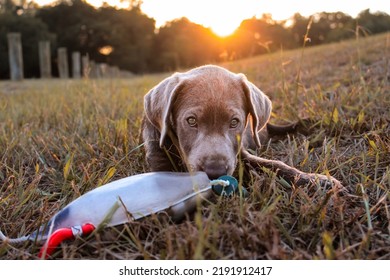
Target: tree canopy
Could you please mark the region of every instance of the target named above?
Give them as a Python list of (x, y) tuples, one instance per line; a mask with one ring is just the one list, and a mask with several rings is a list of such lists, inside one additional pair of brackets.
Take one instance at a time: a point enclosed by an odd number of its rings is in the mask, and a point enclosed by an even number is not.
[(364, 32), (364, 35), (390, 31), (390, 15), (381, 12), (373, 13), (369, 10), (364, 10), (355, 18), (341, 12), (331, 13), (322, 12), (308, 17), (296, 14), (286, 21), (275, 21), (269, 13), (257, 18), (245, 19), (232, 35), (224, 38), (217, 37), (210, 29), (184, 18), (175, 19), (156, 30), (155, 21), (142, 12), (142, 1), (131, 1), (128, 9), (119, 9), (106, 5), (99, 8), (94, 7), (82, 0), (61, 0), (54, 5), (41, 7), (32, 2), (22, 1), (17, 5), (11, 0), (0, 0), (0, 62), (0, 78), (9, 78), (7, 40), (7, 32), (20, 32), (22, 36), (23, 52), (26, 77), (39, 77), (38, 54), (38, 41), (49, 40), (52, 47), (53, 63), (55, 63), (56, 47), (66, 47), (69, 52), (79, 51), (97, 62), (107, 63), (135, 73), (164, 71), (196, 66), (202, 64), (247, 57), (284, 49), (289, 49), (302, 46), (304, 36), (310, 21), (310, 45), (314, 45), (338, 41), (356, 36), (356, 32)]

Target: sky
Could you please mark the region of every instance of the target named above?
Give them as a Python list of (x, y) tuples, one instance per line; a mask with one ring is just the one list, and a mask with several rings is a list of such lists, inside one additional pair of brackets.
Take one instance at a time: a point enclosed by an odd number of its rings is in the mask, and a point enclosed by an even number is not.
[[(304, 16), (308, 16), (317, 12), (334, 12), (341, 11), (355, 17), (359, 12), (368, 8), (373, 12), (378, 11), (382, 11), (390, 14), (390, 0), (328, 0), (324, 1), (316, 0), (144, 0), (141, 8), (144, 13), (156, 20), (156, 27), (159, 27), (167, 22), (177, 18), (186, 17), (193, 22), (209, 27), (216, 33), (221, 36), (225, 36), (231, 34), (240, 25), (241, 21), (255, 16), (259, 17), (264, 13), (271, 13), (274, 20), (280, 20), (287, 19), (297, 12)], [(129, 4), (116, 0), (87, 0), (92, 5), (99, 6), (105, 1), (112, 5), (125, 7)], [(34, 0), (42, 5), (52, 2), (54, 0)]]

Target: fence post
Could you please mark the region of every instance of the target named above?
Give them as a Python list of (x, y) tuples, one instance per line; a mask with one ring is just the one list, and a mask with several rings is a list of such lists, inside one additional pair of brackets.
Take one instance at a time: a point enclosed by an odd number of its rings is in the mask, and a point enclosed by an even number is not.
[(81, 77), (81, 65), (80, 52), (72, 52), (72, 77), (75, 79), (80, 79)]
[(8, 46), (9, 56), (10, 72), (11, 80), (24, 80), (23, 61), (22, 47), (21, 40), (21, 34), (19, 33), (9, 33), (8, 35), (7, 33)]
[(39, 44), (39, 61), (41, 78), (51, 78), (51, 56), (50, 45), (50, 41), (40, 41)]
[(87, 53), (86, 55), (82, 56), (82, 73), (84, 78), (88, 78), (90, 74), (90, 66), (89, 57)]
[(100, 75), (100, 78), (107, 78), (108, 74), (108, 65), (105, 63), (99, 63), (98, 66), (99, 71)]
[(89, 61), (90, 69), (90, 78), (92, 78), (96, 79), (100, 78), (100, 73), (99, 68), (95, 61), (91, 60)]
[(68, 64), (67, 49), (63, 47), (62, 48), (58, 48), (58, 65), (59, 75), (61, 79), (65, 79), (69, 78), (69, 69)]
[(119, 67), (115, 66), (113, 67), (112, 68), (112, 74), (113, 78), (120, 78), (120, 71)]

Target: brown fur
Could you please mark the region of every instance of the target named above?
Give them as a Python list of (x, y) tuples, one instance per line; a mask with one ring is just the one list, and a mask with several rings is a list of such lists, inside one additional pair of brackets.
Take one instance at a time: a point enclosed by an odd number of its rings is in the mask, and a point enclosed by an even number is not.
[[(260, 140), (267, 135), (266, 126), (271, 113), (272, 105), (268, 97), (242, 74), (236, 74), (218, 66), (209, 65), (193, 69), (185, 73), (177, 73), (164, 80), (150, 91), (145, 97), (145, 114), (142, 127), (142, 135), (145, 145), (147, 163), (152, 171), (205, 171), (211, 179), (226, 174), (232, 174), (237, 164), (237, 153), (241, 153), (248, 166), (261, 171), (261, 166), (277, 171), (279, 176), (284, 176), (291, 181), (301, 183), (308, 182), (315, 178), (327, 180), (325, 176), (314, 174), (308, 174), (301, 172), (278, 161), (269, 161), (251, 155), (247, 152), (248, 148), (255, 149), (260, 146)], [(331, 178), (337, 184), (339, 182)]]

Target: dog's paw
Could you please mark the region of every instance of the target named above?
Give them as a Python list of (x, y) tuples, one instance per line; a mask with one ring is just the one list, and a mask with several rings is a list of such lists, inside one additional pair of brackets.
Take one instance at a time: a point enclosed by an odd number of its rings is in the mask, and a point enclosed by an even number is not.
[(327, 189), (332, 189), (338, 192), (338, 191), (342, 191), (344, 188), (344, 187), (341, 182), (337, 180), (337, 179), (331, 176), (328, 176), (320, 174), (309, 174), (310, 178), (311, 177), (310, 181), (314, 183), (317, 183), (323, 187)]

